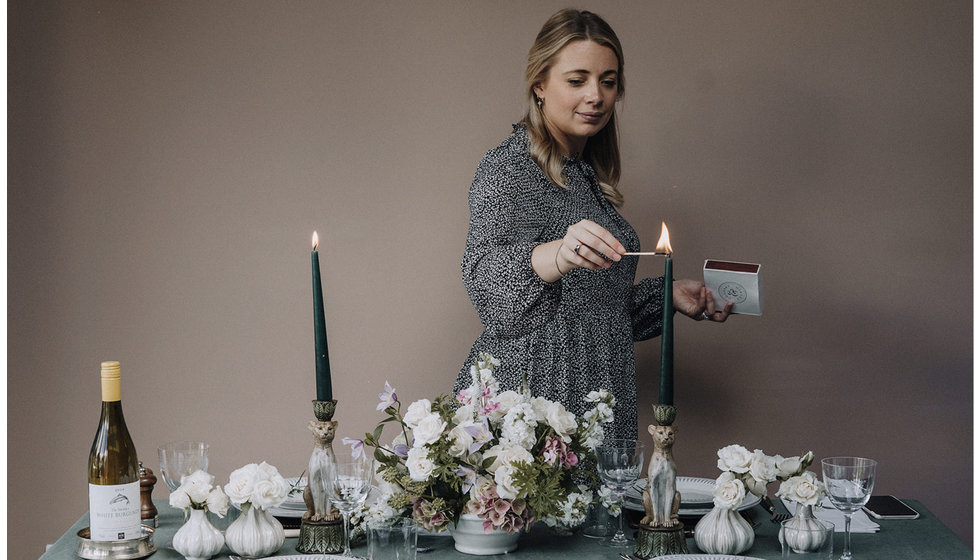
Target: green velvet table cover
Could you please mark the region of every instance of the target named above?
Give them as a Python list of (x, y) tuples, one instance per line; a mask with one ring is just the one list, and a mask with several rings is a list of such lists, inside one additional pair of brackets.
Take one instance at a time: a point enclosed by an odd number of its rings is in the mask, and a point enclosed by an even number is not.
[[(974, 558), (971, 549), (917, 500), (905, 500), (920, 513), (920, 519), (879, 521), (880, 531), (874, 534), (852, 534), (852, 551), (856, 560), (952, 560)], [(619, 551), (603, 545), (603, 541), (582, 536), (560, 537), (540, 522), (528, 533), (521, 536), (518, 550), (505, 556), (511, 560), (518, 558), (526, 560), (560, 560), (591, 559), (619, 560)], [(154, 539), (158, 551), (149, 557), (154, 560), (176, 560), (184, 558), (172, 548), (172, 537), (183, 521), (183, 513), (170, 507), (166, 500), (155, 500), (160, 516)], [(778, 525), (770, 522), (768, 515), (760, 506), (747, 511), (748, 517), (757, 523), (755, 529), (756, 537), (753, 547), (740, 555), (769, 560), (780, 558), (780, 547), (777, 539)], [(88, 516), (86, 512), (39, 560), (61, 560), (76, 559), (77, 532), (88, 525)], [(419, 560), (439, 560), (449, 558), (481, 558), (456, 552), (450, 535), (420, 536), (418, 546), (431, 547), (431, 551), (417, 555)], [(297, 538), (288, 538), (276, 556), (296, 555)], [(213, 525), (223, 530), (237, 513), (234, 509), (224, 520), (211, 515)], [(843, 533), (835, 533), (835, 558), (839, 556), (843, 543)], [(362, 544), (353, 548), (354, 555), (367, 557), (367, 547)], [(686, 542), (691, 553), (699, 552), (693, 539), (689, 538)], [(215, 559), (226, 560), (229, 552), (226, 546)], [(505, 555), (482, 557), (501, 560)]]

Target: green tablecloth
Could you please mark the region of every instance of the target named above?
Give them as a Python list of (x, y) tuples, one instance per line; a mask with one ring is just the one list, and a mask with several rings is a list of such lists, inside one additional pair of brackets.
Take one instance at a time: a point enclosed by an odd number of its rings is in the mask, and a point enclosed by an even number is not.
[[(858, 560), (952, 560), (973, 558), (973, 552), (958, 537), (919, 502), (907, 500), (920, 514), (920, 519), (880, 521), (881, 530), (875, 534), (852, 534), (852, 550)], [(526, 560), (559, 560), (593, 559), (618, 560), (618, 551), (604, 546), (601, 541), (577, 535), (565, 538), (558, 537), (542, 524), (536, 524), (529, 534), (522, 535), (518, 550), (506, 556), (512, 560), (516, 556)], [(183, 559), (171, 546), (172, 536), (183, 521), (183, 512), (172, 509), (164, 499), (155, 502), (160, 512), (159, 525), (153, 538), (158, 550), (150, 558), (154, 560)], [(748, 511), (748, 516), (757, 522), (755, 544), (743, 556), (767, 559), (780, 558), (780, 549), (776, 537), (778, 525), (771, 523), (766, 512), (760, 507)], [(75, 559), (76, 533), (89, 524), (86, 512), (39, 560), (62, 560)], [(447, 558), (477, 558), (455, 552), (451, 536), (421, 536), (419, 545), (433, 548), (430, 552), (417, 555), (420, 560), (439, 560)], [(296, 538), (287, 538), (278, 556), (295, 555)], [(839, 555), (843, 542), (843, 534), (835, 534), (835, 556)], [(230, 521), (226, 518), (212, 520), (219, 529), (224, 529)], [(362, 545), (352, 550), (359, 556), (367, 556), (366, 546)], [(698, 552), (693, 539), (687, 540), (691, 553)], [(227, 547), (216, 558), (224, 560), (228, 553)], [(501, 555), (486, 558), (505, 558)]]

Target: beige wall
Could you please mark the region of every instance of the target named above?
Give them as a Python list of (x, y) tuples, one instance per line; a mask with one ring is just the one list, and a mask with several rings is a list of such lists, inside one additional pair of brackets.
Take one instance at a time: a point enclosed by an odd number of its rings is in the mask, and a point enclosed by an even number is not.
[[(404, 401), (447, 392), (480, 326), (458, 277), (467, 220), (466, 194), (476, 164), (520, 116), (523, 60), (540, 23), (565, 2), (33, 2), (8, 3), (8, 549), (12, 558), (34, 558), (87, 509), (85, 465), (99, 410), (98, 365), (105, 358), (122, 361), (126, 417), (142, 458), (157, 469), (156, 446), (171, 439), (203, 438), (213, 444), (212, 472), (223, 482), (234, 467), (266, 459), (293, 476), (303, 470), (311, 448), (309, 400), (314, 397), (309, 237), (319, 229), (331, 354), (342, 437), (373, 429), (375, 398), (389, 378)], [(863, 454), (881, 460), (879, 492), (917, 498), (972, 544), (971, 5), (953, 1), (595, 1), (588, 4), (616, 27), (627, 52), (628, 99), (621, 105), (626, 213), (648, 246), (655, 243), (661, 219), (670, 225), (678, 276), (695, 277), (705, 257), (763, 263), (767, 310), (763, 317), (735, 317), (723, 326), (677, 321), (678, 464), (683, 475), (716, 477), (715, 449), (735, 442), (774, 453)], [(642, 426), (650, 422), (660, 344), (638, 344)], [(643, 261), (642, 274), (657, 275), (658, 261)]]

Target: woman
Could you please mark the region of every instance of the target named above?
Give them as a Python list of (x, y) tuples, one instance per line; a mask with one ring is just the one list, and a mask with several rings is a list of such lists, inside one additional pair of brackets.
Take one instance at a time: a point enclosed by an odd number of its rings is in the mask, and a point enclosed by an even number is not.
[[(479, 165), (469, 195), (471, 217), (462, 268), (463, 282), (486, 330), (475, 343), (455, 385), (457, 391), (470, 385), (470, 366), (481, 351), (490, 353), (502, 362), (495, 370), (502, 389), (518, 389), (525, 373), (533, 395), (557, 400), (578, 415), (586, 410), (583, 398), (592, 390), (609, 389), (618, 398), (615, 427), (606, 437), (637, 438), (635, 365), (632, 344), (661, 334), (664, 277), (647, 279), (633, 285), (637, 261), (623, 253), (640, 250), (637, 234), (616, 210), (624, 201), (616, 186), (621, 172), (614, 106), (624, 93), (623, 57), (620, 42), (608, 24), (594, 13), (564, 9), (546, 21), (530, 51), (525, 75), (529, 110), (505, 142), (489, 152)], [(732, 304), (718, 311), (702, 282), (677, 279), (673, 289), (675, 309), (698, 320), (725, 321)]]

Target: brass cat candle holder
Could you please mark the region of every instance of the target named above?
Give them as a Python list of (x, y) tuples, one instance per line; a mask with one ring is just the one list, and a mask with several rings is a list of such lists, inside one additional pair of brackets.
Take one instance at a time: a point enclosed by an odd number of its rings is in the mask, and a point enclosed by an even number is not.
[(678, 516), (681, 497), (676, 488), (676, 466), (672, 453), (676, 431), (673, 423), (676, 417), (676, 408), (671, 405), (658, 404), (653, 406), (655, 420), (658, 424), (650, 424), (648, 430), (653, 439), (654, 446), (647, 472), (647, 485), (642, 494), (642, 499), (645, 515), (639, 523), (635, 550), (634, 554), (640, 558), (647, 559), (659, 556), (689, 553), (686, 544), (684, 526)]
[(307, 470), (307, 485), (304, 491), (304, 500), (308, 511), (302, 516), (299, 539), (296, 550), (308, 554), (332, 554), (344, 551), (344, 536), (343, 519), (340, 513), (331, 503), (331, 476), (336, 467), (336, 462), (332, 446), (338, 422), (332, 419), (336, 408), (336, 400), (319, 401), (314, 399), (313, 404), (315, 420), (309, 422), (308, 427), (313, 435), (313, 450)]

